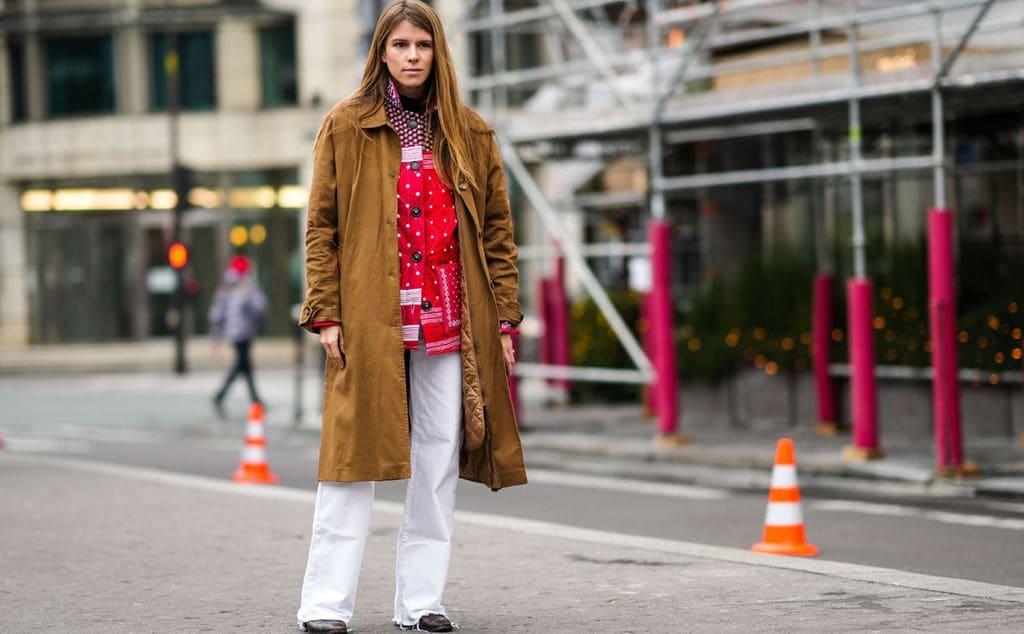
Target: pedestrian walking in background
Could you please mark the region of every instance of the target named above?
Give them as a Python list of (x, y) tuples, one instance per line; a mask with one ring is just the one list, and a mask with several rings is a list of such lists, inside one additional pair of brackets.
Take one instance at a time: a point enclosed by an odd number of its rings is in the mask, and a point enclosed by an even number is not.
[(235, 362), (228, 373), (222, 386), (213, 397), (213, 404), (219, 416), (225, 418), (224, 399), (231, 385), (239, 375), (245, 376), (252, 403), (262, 403), (255, 386), (251, 352), (252, 343), (258, 332), (267, 308), (266, 298), (253, 279), (251, 261), (244, 256), (236, 255), (230, 262), (225, 272), (222, 284), (217, 291), (209, 313), (210, 333), (216, 347), (223, 338), (231, 342), (235, 350)]
[(495, 489), (527, 482), (508, 382), (514, 358), (511, 336), (522, 317), (518, 300), (518, 269), (502, 160), (491, 128), (462, 102), (443, 28), (434, 10), (418, 0), (400, 0), (387, 6), (378, 20), (359, 89), (328, 112), (316, 140), (306, 235), (307, 294), (299, 324), (319, 336), (328, 356), (316, 502), (310, 549), (297, 616), (300, 630), (345, 633), (352, 614), (374, 496), (374, 481), (409, 478), (398, 541), (393, 622), (402, 628), (438, 632), (454, 629), (441, 601), (450, 561), (456, 484), (460, 476)]

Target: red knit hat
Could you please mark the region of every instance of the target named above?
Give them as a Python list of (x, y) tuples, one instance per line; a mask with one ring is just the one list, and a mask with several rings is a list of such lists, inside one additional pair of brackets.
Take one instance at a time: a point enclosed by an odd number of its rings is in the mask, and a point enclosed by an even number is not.
[(251, 266), (250, 260), (246, 256), (240, 255), (236, 255), (230, 260), (228, 268), (236, 273), (240, 276), (245, 276), (250, 272)]

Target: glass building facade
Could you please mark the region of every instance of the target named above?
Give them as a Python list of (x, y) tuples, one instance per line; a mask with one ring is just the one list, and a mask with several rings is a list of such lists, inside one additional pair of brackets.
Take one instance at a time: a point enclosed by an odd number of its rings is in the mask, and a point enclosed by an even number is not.
[[(71, 132), (66, 150), (92, 167), (65, 176), (23, 177), (0, 184), (14, 189), (24, 231), (29, 343), (117, 341), (170, 335), (174, 277), (166, 259), (174, 225), (175, 189), (167, 169), (154, 168), (150, 151), (165, 153), (169, 129), (167, 63), (171, 35), (148, 19), (132, 25), (111, 21), (105, 32), (98, 13), (88, 29), (4, 33), (8, 83), (0, 93), (11, 97), (7, 120), (12, 129), (28, 125), (44, 132), (58, 125)], [(206, 144), (204, 167), (191, 167), (180, 237), (190, 251), (186, 275), (189, 296), (186, 320), (191, 334), (208, 333), (207, 313), (229, 258), (240, 253), (253, 259), (258, 282), (272, 304), (262, 332), (273, 337), (288, 334), (295, 328), (289, 307), (300, 299), (301, 287), (299, 216), (306, 203), (298, 172), (309, 151), (298, 106), (299, 83), (294, 16), (255, 9), (251, 16), (229, 12), (221, 22), (204, 15), (190, 25), (186, 19), (174, 35), (180, 70), (180, 126), (191, 126), (192, 147), (178, 150), (183, 163), (197, 155), (196, 146)], [(286, 134), (299, 140), (302, 150), (282, 159), (271, 149), (263, 159), (224, 158), (223, 146), (211, 141), (243, 134), (270, 139)], [(161, 137), (156, 145), (140, 135), (122, 145), (138, 153), (135, 169), (131, 156), (90, 156), (89, 137), (96, 134), (115, 134), (140, 129)], [(270, 108), (295, 126), (285, 131), (247, 128)], [(251, 58), (218, 59), (218, 50), (250, 50)], [(48, 150), (41, 146), (26, 149), (44, 167)], [(101, 167), (104, 160), (123, 166), (114, 170)], [(226, 107), (224, 94), (234, 100)]]

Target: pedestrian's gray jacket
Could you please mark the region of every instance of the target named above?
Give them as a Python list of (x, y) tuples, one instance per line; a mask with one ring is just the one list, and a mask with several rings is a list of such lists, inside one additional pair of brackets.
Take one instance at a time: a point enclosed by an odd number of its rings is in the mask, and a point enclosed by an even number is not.
[(251, 341), (257, 335), (262, 319), (267, 309), (267, 303), (264, 295), (248, 276), (240, 279), (229, 272), (225, 277), (225, 283), (217, 292), (209, 313), (210, 333), (213, 338), (223, 338), (233, 342)]

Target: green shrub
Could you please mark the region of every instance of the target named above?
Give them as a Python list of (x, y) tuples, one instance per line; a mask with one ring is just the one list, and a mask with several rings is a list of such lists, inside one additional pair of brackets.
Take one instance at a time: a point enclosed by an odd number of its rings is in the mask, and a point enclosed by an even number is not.
[[(678, 356), (683, 380), (716, 381), (740, 367), (754, 366), (772, 374), (781, 371), (801, 371), (810, 367), (813, 265), (791, 253), (779, 250), (767, 263), (753, 257), (730, 284), (717, 281), (697, 294), (688, 313), (679, 316)], [(958, 272), (958, 350), (960, 366), (993, 374), (1020, 367), (1022, 331), (1024, 327), (1024, 301), (1011, 272), (1024, 270), (1024, 258), (987, 245), (961, 245)], [(927, 259), (926, 241), (922, 240), (889, 247), (875, 262), (873, 316), (876, 364), (923, 367), (931, 364)], [(846, 281), (837, 278), (834, 284), (831, 362), (848, 363)]]
[[(572, 364), (580, 366), (619, 368), (636, 368), (609, 324), (592, 299), (587, 297), (574, 302), (571, 308), (569, 329), (571, 345), (570, 355)], [(578, 381), (571, 384), (570, 395), (573, 401), (603, 401), (612, 402), (635, 401), (639, 398), (641, 386), (637, 384), (595, 383)], [(634, 292), (608, 291), (609, 297), (627, 325), (642, 344), (642, 330), (646, 325), (639, 323), (640, 296)]]
[(782, 371), (799, 371), (809, 367), (812, 267), (793, 253), (779, 250), (767, 263), (758, 258), (749, 258), (731, 284), (716, 280), (695, 296), (688, 312), (679, 317), (677, 354), (682, 375), (687, 380), (716, 381), (733, 373), (739, 367), (751, 364), (772, 374)]
[[(759, 255), (746, 261), (733, 281), (714, 280), (694, 295), (687, 312), (675, 315), (677, 364), (681, 381), (716, 382), (744, 367), (756, 367), (770, 374), (809, 370), (811, 363), (811, 338), (813, 263), (792, 251), (780, 249), (764, 262)], [(958, 272), (958, 350), (960, 366), (990, 373), (990, 381), (996, 382), (995, 373), (1020, 368), (1022, 332), (1024, 328), (1024, 300), (1013, 273), (1024, 271), (1024, 257), (987, 245), (961, 245)], [(872, 244), (868, 252), (883, 253), (873, 261), (873, 326), (876, 364), (921, 367), (931, 365), (926, 243), (923, 239), (886, 248)], [(633, 367), (632, 362), (593, 302), (587, 298), (572, 305), (572, 363), (586, 366)], [(831, 363), (848, 363), (846, 281), (838, 276), (834, 283)], [(638, 397), (637, 385), (573, 383), (572, 396), (578, 400), (632, 400)], [(639, 323), (639, 295), (615, 291), (609, 296), (639, 339), (646, 325)]]

